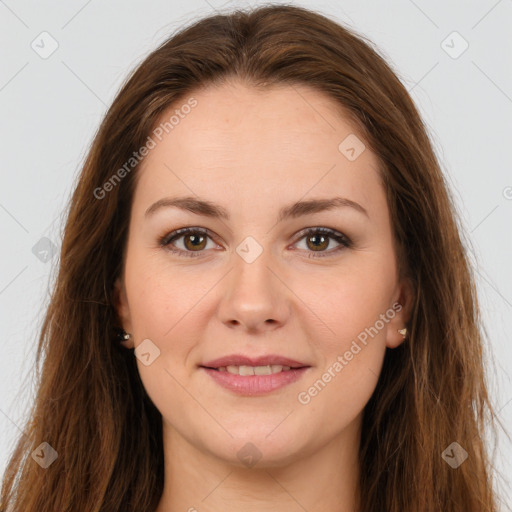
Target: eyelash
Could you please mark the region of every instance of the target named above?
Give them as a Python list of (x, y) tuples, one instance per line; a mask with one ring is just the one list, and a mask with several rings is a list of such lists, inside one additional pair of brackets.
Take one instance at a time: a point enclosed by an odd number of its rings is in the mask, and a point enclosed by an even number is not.
[[(346, 248), (350, 248), (352, 244), (351, 240), (344, 235), (332, 229), (318, 227), (320, 228), (309, 228), (303, 232), (301, 236), (296, 243), (306, 237), (316, 234), (320, 234), (333, 239), (342, 245), (330, 251), (309, 251), (308, 258), (315, 258), (328, 257)], [(186, 257), (198, 257), (205, 251), (185, 251), (181, 249), (174, 249), (170, 248), (170, 243), (189, 234), (196, 234), (205, 236), (212, 238), (209, 231), (203, 228), (185, 228), (176, 230), (163, 236), (159, 239), (160, 246), (164, 247), (171, 252)]]

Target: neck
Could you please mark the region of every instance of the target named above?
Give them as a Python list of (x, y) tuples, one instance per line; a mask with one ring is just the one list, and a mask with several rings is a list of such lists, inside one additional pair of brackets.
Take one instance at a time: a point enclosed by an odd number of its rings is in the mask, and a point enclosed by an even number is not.
[(156, 512), (219, 512), (227, 510), (231, 512), (282, 512), (292, 510), (314, 512), (357, 512), (359, 484), (359, 465), (358, 452), (360, 441), (360, 416), (338, 436), (320, 448), (308, 453), (300, 453), (293, 460), (278, 466), (258, 464), (251, 468), (240, 467), (193, 446), (164, 421), (163, 428), (165, 463), (165, 473), (164, 490)]

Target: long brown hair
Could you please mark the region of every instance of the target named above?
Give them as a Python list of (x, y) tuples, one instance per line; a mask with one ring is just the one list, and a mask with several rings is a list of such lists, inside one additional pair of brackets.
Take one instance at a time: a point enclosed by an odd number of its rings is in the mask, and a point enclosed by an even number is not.
[[(400, 273), (409, 276), (414, 286), (415, 300), (406, 343), (387, 352), (376, 389), (364, 411), (361, 447), (361, 512), (497, 512), (492, 467), (483, 436), (489, 426), (495, 430), (496, 415), (488, 397), (483, 357), (483, 334), (473, 275), (454, 204), (423, 123), (407, 91), (370, 41), (320, 14), (299, 7), (266, 5), (255, 9), (208, 17), (180, 30), (149, 55), (125, 82), (100, 126), (84, 164), (71, 199), (61, 249), (59, 270), (39, 340), (37, 354), (38, 392), (31, 415), (10, 460), (3, 481), (0, 509), (4, 512), (76, 511), (101, 512), (153, 511), (157, 506), (163, 489), (162, 417), (143, 389), (133, 353), (121, 347), (112, 339), (117, 322), (112, 286), (122, 267), (137, 166), (106, 188), (105, 184), (146, 142), (161, 115), (200, 88), (235, 78), (258, 88), (278, 84), (306, 84), (328, 94), (355, 125), (368, 148), (378, 156), (392, 220)], [(59, 454), (46, 470), (32, 460), (31, 453), (45, 441)], [(455, 441), (469, 454), (458, 468), (452, 468), (441, 455)]]

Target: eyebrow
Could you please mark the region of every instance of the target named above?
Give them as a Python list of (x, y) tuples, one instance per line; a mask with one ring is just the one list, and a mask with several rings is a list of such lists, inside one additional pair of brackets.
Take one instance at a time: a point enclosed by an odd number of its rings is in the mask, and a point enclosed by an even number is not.
[[(218, 218), (230, 220), (230, 213), (223, 207), (210, 201), (200, 199), (190, 196), (186, 197), (167, 197), (159, 200), (150, 206), (145, 213), (145, 217), (149, 217), (162, 208), (174, 207), (200, 215), (213, 218)], [(279, 211), (278, 222), (282, 221), (289, 218), (295, 218), (306, 215), (342, 207), (349, 207), (369, 217), (367, 210), (358, 203), (347, 198), (341, 197), (335, 197), (327, 199), (314, 199), (303, 201), (299, 201), (284, 207)]]

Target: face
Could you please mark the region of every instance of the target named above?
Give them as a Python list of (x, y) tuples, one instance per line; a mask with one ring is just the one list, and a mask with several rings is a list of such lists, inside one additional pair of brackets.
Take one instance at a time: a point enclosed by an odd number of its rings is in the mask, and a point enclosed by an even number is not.
[[(151, 399), (162, 414), (164, 433), (176, 443), (184, 442), (215, 458), (241, 465), (241, 447), (261, 456), (260, 465), (280, 465), (317, 450), (339, 438), (360, 421), (363, 409), (375, 389), (386, 349), (393, 349), (402, 342), (410, 295), (408, 283), (399, 279), (390, 218), (377, 160), (328, 96), (306, 86), (280, 86), (261, 92), (238, 82), (190, 94), (198, 104), (155, 144), (142, 164), (133, 200), (123, 275), (116, 282), (119, 315), (125, 330), (133, 335), (127, 346), (136, 349), (138, 372)], [(191, 197), (181, 207), (163, 200)], [(321, 201), (345, 198), (324, 209)], [(161, 118), (167, 121), (178, 105)], [(214, 361), (231, 355), (234, 360)]]

